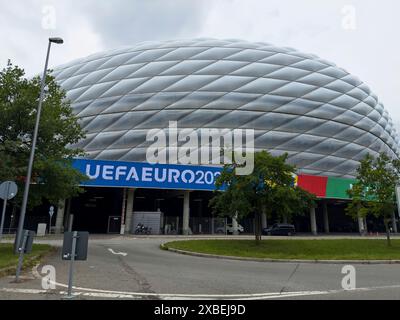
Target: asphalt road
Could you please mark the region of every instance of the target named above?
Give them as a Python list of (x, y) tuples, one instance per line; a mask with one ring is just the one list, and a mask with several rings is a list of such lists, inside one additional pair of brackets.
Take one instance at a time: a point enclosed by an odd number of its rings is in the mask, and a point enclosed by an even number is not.
[[(344, 265), (334, 264), (294, 263), (276, 263), (229, 260), (189, 256), (161, 250), (159, 245), (174, 238), (144, 237), (107, 237), (90, 240), (88, 260), (76, 262), (74, 276), (75, 293), (78, 299), (255, 299), (400, 299), (400, 264), (354, 265), (356, 272), (356, 290), (344, 291), (341, 284), (344, 276), (342, 269)], [(43, 290), (39, 276), (43, 266), (38, 266), (35, 270), (24, 273), (24, 281), (18, 284), (12, 283), (12, 277), (0, 278), (0, 299), (58, 299), (65, 293), (68, 280), (68, 261), (62, 261), (59, 253), (46, 260), (44, 264), (54, 266), (56, 271), (56, 280), (57, 286), (55, 290)], [(60, 247), (61, 240), (48, 240), (44, 241)]]

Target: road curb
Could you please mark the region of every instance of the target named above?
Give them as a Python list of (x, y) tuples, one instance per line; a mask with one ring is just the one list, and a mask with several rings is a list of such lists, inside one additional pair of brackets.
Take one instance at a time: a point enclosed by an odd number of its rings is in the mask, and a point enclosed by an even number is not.
[(368, 265), (391, 264), (400, 264), (400, 260), (309, 260), (287, 259), (279, 259), (257, 258), (253, 258), (230, 256), (218, 255), (187, 251), (168, 247), (161, 243), (161, 249), (169, 251), (180, 254), (193, 256), (200, 257), (220, 259), (236, 260), (241, 261), (267, 262), (274, 263), (293, 263), (326, 264), (336, 264), (340, 265), (347, 264), (359, 264)]

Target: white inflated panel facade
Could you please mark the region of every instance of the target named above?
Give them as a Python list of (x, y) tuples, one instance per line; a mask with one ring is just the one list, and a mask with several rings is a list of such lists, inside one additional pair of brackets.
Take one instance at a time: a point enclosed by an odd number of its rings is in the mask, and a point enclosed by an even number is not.
[(67, 91), (67, 97), (88, 136), (76, 146), (85, 149), (89, 158), (106, 160), (145, 161), (147, 148), (151, 142), (146, 142), (146, 133), (153, 128), (167, 128), (170, 121), (178, 121), (178, 128), (232, 128), (255, 129), (255, 150), (268, 150), (274, 154), (289, 153), (291, 163), (295, 164), (301, 173), (345, 177), (352, 177), (361, 159), (368, 153), (375, 154), (385, 152), (392, 156), (399, 155), (398, 137), (388, 113), (367, 85), (344, 70), (329, 62), (312, 55), (302, 53), (291, 48), (278, 47), (265, 43), (253, 43), (237, 40), (194, 39), (183, 41), (147, 42), (116, 50), (103, 52), (57, 67), (53, 72), (58, 82)]

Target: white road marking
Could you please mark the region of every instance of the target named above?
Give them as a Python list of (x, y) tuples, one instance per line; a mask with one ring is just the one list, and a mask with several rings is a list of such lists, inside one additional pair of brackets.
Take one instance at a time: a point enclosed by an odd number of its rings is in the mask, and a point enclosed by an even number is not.
[[(100, 297), (101, 298), (124, 299), (139, 299), (137, 293), (118, 293), (96, 292), (88, 292), (77, 291), (73, 292), (74, 297), (75, 296)], [(296, 296), (307, 295), (311, 292), (297, 292), (295, 293), (272, 293), (255, 295), (252, 299), (268, 299), (289, 297)], [(48, 290), (31, 289), (11, 288), (1, 288), (0, 291), (2, 292), (24, 294), (45, 294), (49, 292)], [(182, 297), (176, 297), (172, 294), (164, 297), (169, 300), (180, 299)], [(249, 295), (243, 295), (243, 297), (237, 297), (238, 299), (243, 300), (248, 300), (245, 298)], [(57, 292), (61, 295), (65, 295), (67, 294), (66, 290)], [(185, 295), (186, 299), (193, 299), (192, 295)], [(201, 296), (195, 295), (198, 299), (205, 299)], [(146, 296), (148, 295), (142, 292), (141, 296)], [(206, 298), (213, 298), (208, 295), (205, 295)], [(313, 294), (317, 294), (317, 292), (312, 292)], [(222, 294), (217, 296), (221, 298)]]
[[(245, 294), (229, 295), (217, 294), (213, 295), (207, 294), (157, 294), (130, 292), (110, 292), (106, 290), (103, 291), (95, 289), (81, 288), (87, 290), (94, 290), (89, 292), (81, 291), (74, 291), (73, 296), (81, 296), (97, 298), (124, 299), (136, 299), (148, 296), (156, 296), (165, 300), (194, 300), (221, 299), (244, 300), (255, 300), (278, 299), (303, 296), (322, 295), (337, 293), (361, 291), (370, 291), (378, 289), (393, 288), (400, 288), (400, 286), (382, 286), (384, 287), (362, 288), (351, 290), (338, 290), (316, 291), (282, 292), (251, 294)], [(48, 290), (29, 289), (13, 288), (0, 288), (0, 292), (23, 294), (45, 294), (51, 292)], [(53, 294), (57, 293), (60, 295), (67, 295), (67, 291), (57, 291), (59, 292), (52, 291)]]
[(112, 254), (117, 255), (127, 256), (127, 253), (123, 252), (115, 252), (113, 249), (109, 248), (108, 247), (108, 252), (109, 250)]
[(1, 288), (0, 291), (4, 292), (13, 293), (18, 293), (35, 294), (44, 294), (48, 292), (47, 290), (31, 289), (12, 288), (11, 288)]
[[(29, 276), (20, 275), (20, 280), (35, 280), (35, 277)], [(10, 279), (15, 279), (15, 275), (11, 275), (9, 276), (6, 277)]]
[[(264, 299), (269, 297), (273, 298), (278, 297), (288, 297), (296, 295), (306, 295), (327, 294), (331, 292), (327, 291), (314, 291), (292, 292), (259, 293), (255, 294), (187, 294), (165, 293), (151, 293), (133, 292), (119, 291), (99, 289), (80, 287), (73, 286), (74, 290), (82, 291), (86, 291), (92, 294), (91, 296), (95, 296), (96, 293), (102, 296), (105, 294), (111, 297), (117, 298), (121, 296), (128, 297), (151, 297), (163, 299), (233, 299)], [(40, 279), (42, 277), (37, 270), (38, 265), (31, 269), (34, 276)], [(49, 282), (58, 286), (65, 288), (69, 287), (65, 284), (50, 280)]]
[[(98, 289), (73, 286), (74, 294), (84, 296), (122, 299), (146, 297), (151, 297), (159, 299), (171, 300), (186, 299), (194, 300), (199, 299), (213, 299), (246, 300), (253, 300), (287, 298), (301, 296), (324, 295), (348, 292), (370, 291), (382, 289), (399, 289), (400, 285), (394, 285), (390, 286), (379, 286), (364, 288), (358, 288), (351, 290), (337, 289), (337, 290), (311, 291), (283, 292), (272, 292), (248, 294), (187, 294), (165, 293), (151, 293), (119, 291)], [(33, 274), (36, 278), (42, 278), (37, 269), (39, 264), (31, 269)], [(66, 288), (69, 286), (62, 283), (50, 281), (53, 284), (60, 287)], [(16, 290), (11, 288), (4, 288), (0, 290), (1, 291), (5, 289), (10, 290)], [(60, 291), (59, 294), (67, 294), (63, 291)], [(37, 290), (41, 293), (47, 290)]]

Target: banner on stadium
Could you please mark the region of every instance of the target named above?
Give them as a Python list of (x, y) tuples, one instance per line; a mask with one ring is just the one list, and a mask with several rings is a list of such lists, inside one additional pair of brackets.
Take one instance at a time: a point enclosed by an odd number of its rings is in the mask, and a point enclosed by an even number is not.
[(113, 187), (175, 189), (211, 191), (215, 189), (215, 182), (217, 177), (221, 172), (222, 167), (181, 165), (159, 164), (153, 164), (138, 162), (109, 161), (101, 160), (75, 159), (72, 166), (88, 177), (88, 179), (80, 184), (84, 186)]
[[(215, 190), (215, 185), (216, 179), (221, 173), (222, 167), (218, 166), (204, 166), (182, 165), (160, 164), (152, 164), (140, 162), (129, 162), (83, 159), (75, 159), (72, 166), (88, 177), (88, 180), (81, 183), (82, 186), (113, 187), (140, 188), (174, 189), (181, 190), (194, 190), (211, 191)], [(296, 185), (301, 188), (315, 195), (319, 198), (340, 199), (349, 199), (347, 192), (355, 182), (357, 180), (352, 179), (307, 175), (300, 174), (296, 178)]]

